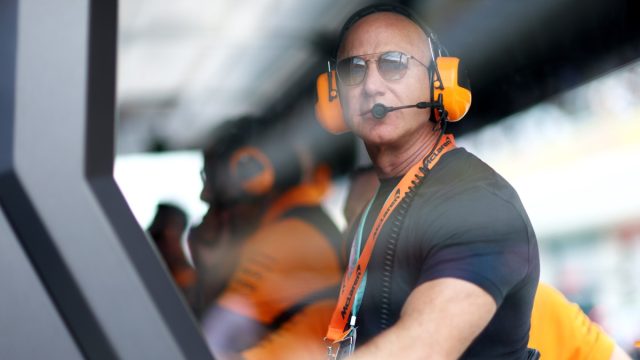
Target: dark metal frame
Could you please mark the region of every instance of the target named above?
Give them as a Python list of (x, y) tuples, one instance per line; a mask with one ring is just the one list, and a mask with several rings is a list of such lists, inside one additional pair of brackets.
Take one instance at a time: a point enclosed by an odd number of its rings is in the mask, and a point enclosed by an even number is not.
[[(18, 240), (21, 248), (82, 355), (92, 359), (210, 359), (211, 355), (195, 323), (152, 246), (134, 218), (113, 178), (117, 17), (117, 0), (74, 1), (0, 0), (0, 171), (0, 209), (10, 228), (0, 227), (0, 241)], [(46, 347), (48, 339), (25, 339), (24, 347)], [(22, 274), (12, 274), (11, 281), (21, 282)], [(6, 333), (14, 330), (0, 324), (0, 332)]]

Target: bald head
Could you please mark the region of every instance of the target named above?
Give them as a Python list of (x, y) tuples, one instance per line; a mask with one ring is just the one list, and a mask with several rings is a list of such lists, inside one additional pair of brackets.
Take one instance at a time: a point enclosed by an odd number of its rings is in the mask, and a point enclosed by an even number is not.
[[(357, 57), (365, 62), (365, 70), (361, 81), (355, 84), (343, 83), (338, 72), (338, 90), (345, 120), (353, 132), (363, 140), (372, 158), (384, 150), (387, 154), (416, 152), (415, 145), (427, 143), (426, 139), (432, 137), (434, 132), (433, 127), (427, 126), (430, 116), (430, 109), (411, 108), (387, 113), (382, 121), (372, 116), (372, 108), (377, 104), (394, 107), (417, 104), (431, 99), (431, 74), (429, 66), (431, 57), (428, 37), (419, 25), (406, 16), (388, 11), (380, 11), (365, 16), (353, 23), (344, 34), (337, 55), (338, 62), (346, 58)], [(380, 55), (388, 52), (400, 53), (406, 56), (407, 61), (401, 75), (391, 79), (379, 71)]]
[(414, 56), (426, 65), (431, 57), (428, 37), (418, 25), (408, 18), (402, 15), (391, 12), (378, 12), (366, 16), (352, 25), (343, 38), (338, 51), (337, 59), (358, 55), (375, 53), (393, 50), (403, 51)]

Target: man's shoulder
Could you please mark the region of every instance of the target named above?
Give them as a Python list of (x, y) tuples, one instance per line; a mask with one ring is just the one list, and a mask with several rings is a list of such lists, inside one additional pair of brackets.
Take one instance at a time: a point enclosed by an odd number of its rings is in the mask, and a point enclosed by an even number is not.
[[(419, 217), (422, 224), (427, 227), (432, 227), (434, 221), (439, 225), (433, 228), (442, 229), (444, 225), (451, 223), (455, 229), (480, 226), (484, 223), (489, 222), (496, 224), (496, 219), (500, 219), (503, 225), (511, 227), (516, 226), (523, 230), (530, 226), (527, 214), (514, 188), (501, 176), (488, 165), (474, 155), (461, 148), (448, 152), (439, 164), (434, 168), (420, 188), (411, 212), (411, 217)], [(444, 219), (456, 219), (456, 221), (444, 221)]]
[(499, 197), (508, 202), (513, 201), (519, 201), (515, 189), (499, 174), (487, 164), (473, 154), (462, 148), (458, 148), (447, 153), (427, 177), (425, 182), (419, 190), (420, 194), (432, 201), (431, 197), (449, 201), (458, 197), (478, 196)]

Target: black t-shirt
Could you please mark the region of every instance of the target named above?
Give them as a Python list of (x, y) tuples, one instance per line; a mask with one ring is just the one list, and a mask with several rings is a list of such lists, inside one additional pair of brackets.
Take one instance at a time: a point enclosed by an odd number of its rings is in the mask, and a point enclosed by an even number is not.
[[(374, 249), (368, 268), (367, 281), (362, 304), (357, 317), (358, 342), (360, 346), (398, 320), (403, 305), (412, 290), (424, 282), (445, 277), (463, 279), (479, 286), (493, 297), (498, 307), (495, 315), (487, 326), (472, 343), (461, 358), (466, 359), (525, 359), (533, 300), (539, 277), (539, 258), (536, 238), (528, 217), (514, 189), (490, 167), (461, 147), (446, 153), (430, 172), (407, 211), (395, 241), (392, 232), (400, 206), (394, 212), (384, 225)], [(383, 179), (365, 224), (362, 243), (364, 243), (380, 209), (400, 178)], [(357, 226), (353, 226), (348, 239), (353, 239)]]

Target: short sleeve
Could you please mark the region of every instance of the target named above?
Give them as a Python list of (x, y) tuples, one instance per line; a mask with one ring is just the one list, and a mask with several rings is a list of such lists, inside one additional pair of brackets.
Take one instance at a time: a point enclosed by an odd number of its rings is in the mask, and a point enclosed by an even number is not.
[(465, 192), (445, 201), (430, 215), (422, 230), (422, 266), (418, 282), (422, 283), (440, 278), (451, 277), (467, 281), (477, 285), (491, 295), (499, 307), (507, 294), (525, 278), (530, 270), (530, 252), (531, 240), (527, 225), (517, 207), (500, 197), (481, 188)]

